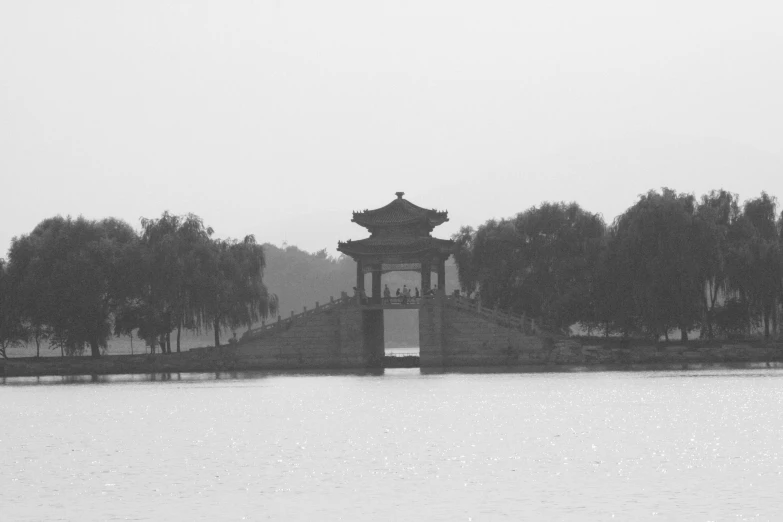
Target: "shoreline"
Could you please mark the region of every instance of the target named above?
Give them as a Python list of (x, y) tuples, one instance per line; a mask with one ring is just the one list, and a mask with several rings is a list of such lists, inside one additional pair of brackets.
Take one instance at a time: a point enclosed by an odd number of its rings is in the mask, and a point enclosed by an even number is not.
[(257, 362), (244, 360), (229, 348), (207, 352), (186, 352), (170, 354), (140, 355), (107, 355), (95, 359), (87, 356), (73, 357), (19, 358), (0, 361), (0, 377), (5, 385), (6, 379), (48, 377), (57, 377), (94, 380), (98, 377), (125, 376), (146, 376), (146, 380), (170, 380), (171, 376), (216, 374), (234, 377), (241, 374), (261, 375), (266, 374), (285, 374), (382, 375), (385, 370), (405, 368), (418, 369), (424, 374), (437, 374), (460, 373), (470, 374), (487, 373), (571, 373), (633, 371), (687, 371), (717, 369), (783, 369), (783, 356), (735, 360), (678, 360), (646, 362), (540, 363), (517, 363), (505, 365), (459, 365), (439, 367), (420, 367), (418, 357), (385, 357), (383, 367), (337, 367), (333, 365), (301, 361), (278, 361), (272, 364), (261, 364)]

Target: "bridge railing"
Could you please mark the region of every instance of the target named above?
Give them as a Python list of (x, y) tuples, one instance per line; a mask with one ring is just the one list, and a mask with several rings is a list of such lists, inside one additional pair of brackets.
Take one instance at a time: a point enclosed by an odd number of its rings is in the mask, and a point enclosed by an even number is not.
[[(503, 311), (496, 308), (489, 309), (482, 306), (478, 300), (457, 295), (445, 296), (446, 305), (475, 313), (488, 320), (504, 326), (511, 327), (530, 334), (543, 333), (539, 324), (532, 318)], [(247, 330), (241, 337), (241, 341), (247, 341), (261, 338), (289, 328), (294, 322), (303, 320), (310, 316), (345, 305), (359, 305), (358, 297), (349, 295), (343, 291), (340, 298), (330, 297), (330, 301), (322, 306), (318, 301), (313, 308), (304, 307), (301, 313), (290, 312), (290, 316), (284, 319), (279, 314), (276, 321), (269, 322), (263, 321), (261, 326)], [(425, 300), (437, 298), (431, 296), (409, 297), (405, 300), (407, 305), (421, 305)], [(403, 306), (402, 297), (395, 297), (381, 301), (385, 304)], [(373, 304), (370, 302), (361, 304)]]
[(295, 322), (316, 314), (348, 304), (353, 304), (357, 301), (355, 297), (349, 297), (347, 293), (342, 292), (340, 298), (336, 299), (332, 296), (329, 302), (322, 305), (318, 302), (311, 308), (303, 307), (302, 312), (296, 313), (292, 310), (289, 317), (283, 318), (279, 314), (277, 320), (268, 323), (262, 319), (262, 325), (248, 330), (242, 335), (241, 340), (245, 341), (258, 339), (275, 333), (288, 328)]
[(530, 318), (523, 314), (519, 315), (493, 308), (489, 309), (481, 305), (480, 301), (457, 295), (446, 296), (446, 302), (448, 306), (465, 310), (477, 314), (486, 319), (501, 325), (514, 328), (524, 332), (532, 334), (541, 333), (541, 329), (534, 319)]
[(373, 298), (371, 297), (363, 301), (362, 305), (372, 305), (395, 306), (415, 306), (420, 305), (422, 301), (422, 297), (408, 297), (397, 296), (393, 297)]

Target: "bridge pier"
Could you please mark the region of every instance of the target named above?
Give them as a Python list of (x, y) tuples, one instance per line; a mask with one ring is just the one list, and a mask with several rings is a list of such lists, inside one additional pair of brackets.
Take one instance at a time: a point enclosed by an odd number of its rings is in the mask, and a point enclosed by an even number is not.
[(444, 351), (443, 327), (444, 319), (444, 306), (442, 293), (438, 292), (435, 296), (423, 298), (421, 306), (419, 310), (419, 343), (420, 363), (421, 367), (440, 367), (444, 365), (443, 351)]
[(364, 358), (370, 367), (382, 367), (385, 352), (384, 337), (384, 309), (374, 309), (372, 310), (362, 310), (363, 324)]

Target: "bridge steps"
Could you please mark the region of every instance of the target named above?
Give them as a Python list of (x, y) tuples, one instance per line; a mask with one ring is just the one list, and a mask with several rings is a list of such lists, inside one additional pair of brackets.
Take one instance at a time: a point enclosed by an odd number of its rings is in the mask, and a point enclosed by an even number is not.
[(494, 310), (487, 310), (474, 301), (455, 296), (438, 296), (424, 301), (420, 313), (420, 355), (421, 367), (506, 366), (529, 362), (536, 364), (546, 363), (557, 336), (546, 334), (533, 319)]
[(344, 293), (340, 299), (332, 299), (324, 305), (317, 304), (311, 309), (304, 308), (300, 314), (292, 313), (290, 317), (250, 330), (243, 335), (237, 346), (238, 355), (251, 366), (271, 368), (279, 367), (324, 368), (355, 368), (380, 367), (383, 363), (383, 341), (382, 310), (365, 310)]
[(292, 310), (290, 316), (284, 319), (279, 314), (276, 321), (267, 323), (263, 320), (261, 326), (250, 329), (243, 334), (240, 340), (240, 344), (255, 340), (277, 335), (288, 330), (295, 324), (302, 324), (317, 315), (327, 313), (341, 307), (351, 306), (355, 304), (355, 298), (351, 298), (345, 292), (341, 292), (341, 297), (335, 300), (334, 297), (330, 297), (330, 301), (322, 306), (318, 301), (312, 308), (303, 307), (303, 312), (296, 313)]

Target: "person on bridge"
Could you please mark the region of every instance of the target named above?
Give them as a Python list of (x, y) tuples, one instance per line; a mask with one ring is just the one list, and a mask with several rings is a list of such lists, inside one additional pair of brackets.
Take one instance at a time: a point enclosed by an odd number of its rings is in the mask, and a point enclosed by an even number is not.
[(407, 300), (410, 294), (410, 292), (406, 285), (403, 286), (402, 295), (402, 304), (405, 305), (407, 304)]
[(391, 293), (387, 283), (384, 287), (383, 296), (384, 296), (384, 300), (387, 304), (391, 304)]
[(420, 292), (418, 288), (419, 287), (415, 287), (415, 297), (418, 299), (420, 296)]

